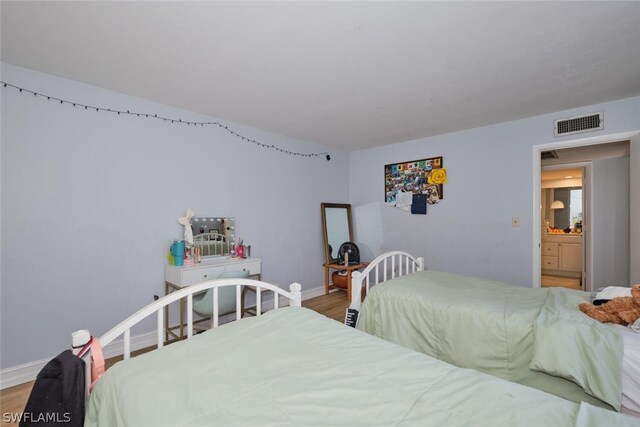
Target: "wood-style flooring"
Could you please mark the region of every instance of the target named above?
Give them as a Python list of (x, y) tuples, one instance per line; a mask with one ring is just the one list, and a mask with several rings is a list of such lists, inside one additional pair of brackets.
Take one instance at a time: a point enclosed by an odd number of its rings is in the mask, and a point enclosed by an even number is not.
[[(5, 422), (5, 414), (14, 414), (22, 412), (26, 404), (34, 382), (30, 382), (0, 390), (0, 426), (17, 426), (18, 424)], [(349, 304), (345, 292), (341, 291), (336, 291), (326, 295), (324, 295), (303, 301), (303, 306), (315, 311), (340, 322), (344, 322), (345, 311)], [(107, 369), (118, 361), (122, 360), (122, 356), (106, 359), (105, 364)], [(152, 350), (156, 347), (149, 347), (131, 353), (135, 356)]]

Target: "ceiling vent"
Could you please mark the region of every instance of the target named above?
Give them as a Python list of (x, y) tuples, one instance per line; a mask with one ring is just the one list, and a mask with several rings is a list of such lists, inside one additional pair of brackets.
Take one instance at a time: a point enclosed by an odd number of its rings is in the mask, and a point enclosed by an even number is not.
[(578, 116), (565, 119), (557, 120), (554, 123), (554, 133), (555, 137), (599, 130), (604, 128), (603, 112), (598, 113), (594, 113), (582, 116)]
[(555, 159), (558, 158), (556, 151), (545, 151), (541, 153), (541, 160)]

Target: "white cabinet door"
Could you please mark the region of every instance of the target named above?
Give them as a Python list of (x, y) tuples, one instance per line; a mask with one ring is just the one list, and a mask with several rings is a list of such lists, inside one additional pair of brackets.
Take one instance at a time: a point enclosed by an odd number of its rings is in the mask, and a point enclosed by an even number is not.
[(559, 269), (567, 271), (582, 272), (582, 244), (559, 244)]

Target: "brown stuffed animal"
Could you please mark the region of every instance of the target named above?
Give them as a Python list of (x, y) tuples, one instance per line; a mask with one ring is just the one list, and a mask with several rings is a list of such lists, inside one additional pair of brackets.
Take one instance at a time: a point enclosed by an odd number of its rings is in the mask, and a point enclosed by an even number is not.
[(640, 318), (640, 283), (631, 288), (631, 296), (613, 298), (609, 302), (596, 306), (589, 303), (584, 303), (579, 305), (579, 309), (587, 315), (603, 323), (613, 323), (620, 324), (625, 326), (634, 322)]

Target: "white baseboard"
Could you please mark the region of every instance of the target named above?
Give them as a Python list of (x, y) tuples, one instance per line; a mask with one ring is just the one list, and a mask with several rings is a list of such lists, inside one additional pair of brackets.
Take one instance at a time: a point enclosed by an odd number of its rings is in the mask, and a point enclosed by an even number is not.
[[(3, 389), (35, 380), (36, 376), (41, 370), (54, 356), (48, 358), (0, 370), (0, 389)], [(136, 335), (131, 337), (131, 351), (137, 350), (147, 347), (156, 345), (157, 335), (155, 330), (144, 334)], [(123, 339), (118, 339), (103, 348), (103, 354), (105, 359), (118, 356), (123, 354)], [(324, 294), (324, 286), (302, 291), (302, 300), (313, 298)], [(273, 300), (265, 299), (262, 304), (263, 311), (273, 308)], [(236, 315), (232, 314), (220, 318), (220, 323), (224, 323), (233, 319)]]
[(4, 369), (0, 371), (0, 390), (34, 380), (40, 371), (51, 358), (40, 360), (17, 366)]
[[(50, 358), (36, 361), (21, 365), (4, 369), (0, 371), (0, 389), (4, 389), (10, 387), (34, 380), (40, 371), (54, 356)], [(137, 350), (157, 344), (157, 335), (155, 331), (147, 333), (138, 335), (131, 337), (131, 351)], [(103, 348), (103, 354), (105, 359), (118, 356), (123, 354), (123, 339), (118, 339)]]
[[(302, 300), (305, 300), (323, 295), (324, 295), (325, 291), (324, 286), (320, 286), (322, 287), (311, 288), (313, 289), (304, 290), (301, 292), (302, 296)], [(337, 289), (333, 289), (329, 291), (332, 292), (337, 292), (338, 290)]]

